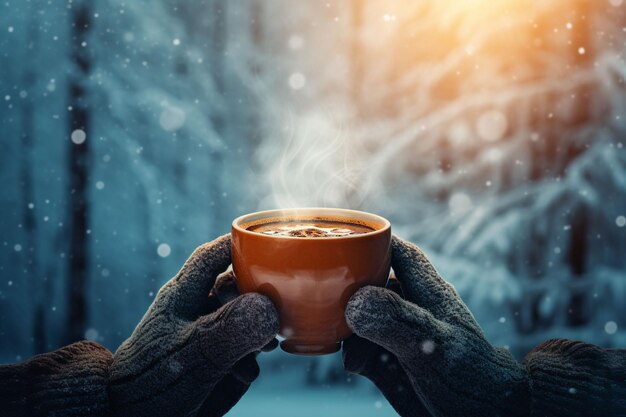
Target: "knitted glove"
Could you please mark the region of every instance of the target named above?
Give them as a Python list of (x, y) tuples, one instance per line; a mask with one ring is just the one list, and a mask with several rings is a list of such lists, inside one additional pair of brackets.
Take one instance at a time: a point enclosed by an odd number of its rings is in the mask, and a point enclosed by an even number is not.
[(366, 287), (358, 291), (349, 301), (346, 311), (348, 324), (356, 334), (344, 343), (344, 365), (347, 370), (367, 377), (373, 381), (401, 416), (519, 416), (542, 417), (626, 417), (626, 350), (606, 350), (590, 344), (568, 340), (551, 340), (535, 348), (526, 358), (523, 366), (518, 364), (506, 350), (495, 348), (488, 343), (471, 314), (453, 288), (441, 278), (422, 252), (415, 246), (394, 237), (392, 241), (392, 266), (401, 284), (401, 288), (391, 279), (389, 289)]
[[(362, 349), (363, 342), (357, 339), (346, 342), (344, 349), (344, 365), (348, 371), (361, 373), (373, 380), (399, 413), (405, 416), (470, 417), (474, 416), (511, 417), (529, 415), (529, 380), (527, 371), (506, 350), (495, 348), (487, 341), (477, 323), (452, 286), (443, 280), (417, 247), (394, 237), (392, 241), (392, 266), (401, 285), (405, 299), (395, 292), (383, 288), (365, 287), (356, 292), (347, 304), (346, 321), (356, 335), (372, 342), (380, 348), (367, 344), (367, 350)], [(402, 370), (390, 374), (390, 368)]]
[(531, 417), (587, 417), (591, 416), (612, 417), (626, 417), (626, 349), (602, 349), (594, 345), (572, 340), (554, 339), (542, 343), (527, 355), (524, 361), (530, 374), (531, 384)]
[(0, 415), (9, 417), (48, 416), (70, 417), (75, 416), (106, 417), (108, 410), (107, 383), (112, 356), (107, 349), (98, 344), (90, 342), (78, 342), (53, 352), (36, 356), (20, 364), (0, 366)]
[[(406, 417), (426, 417), (431, 416), (415, 393), (407, 374), (400, 364), (396, 356), (377, 344), (353, 334), (343, 342), (342, 356), (345, 370), (363, 376), (371, 380), (383, 394), (399, 415)], [(388, 289), (397, 293), (402, 297), (402, 291), (393, 271), (387, 284)]]
[[(204, 402), (197, 415), (198, 417), (221, 416), (227, 413), (239, 400), (248, 389), (251, 383), (258, 377), (260, 370), (255, 358), (260, 352), (257, 351), (248, 355), (238, 362), (233, 368), (215, 387)], [(226, 304), (240, 296), (235, 280), (234, 274), (231, 270), (222, 275), (217, 279), (210, 298), (215, 296), (222, 305)], [(268, 344), (261, 348), (261, 351), (268, 352), (273, 350), (278, 347), (279, 343), (277, 339), (273, 338)]]
[[(115, 354), (110, 373), (109, 396), (112, 416), (216, 416), (225, 414), (244, 393), (260, 371), (253, 355), (272, 341), (279, 328), (277, 311), (269, 299), (259, 294), (246, 294), (233, 299), (220, 307), (221, 301), (215, 291), (208, 297), (218, 274), (226, 269), (230, 262), (230, 236), (226, 235), (198, 248), (175, 277), (160, 290), (154, 302), (129, 339), (122, 344)], [(225, 294), (229, 285), (226, 278), (223, 284)]]

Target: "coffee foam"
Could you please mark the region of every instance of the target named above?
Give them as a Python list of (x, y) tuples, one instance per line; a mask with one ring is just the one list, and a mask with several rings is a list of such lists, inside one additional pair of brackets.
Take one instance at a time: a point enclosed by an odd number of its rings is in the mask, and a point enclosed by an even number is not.
[(277, 216), (264, 218), (240, 224), (239, 227), (247, 230), (247, 229), (260, 226), (271, 223), (288, 222), (329, 222), (344, 223), (364, 226), (370, 228), (374, 231), (380, 230), (384, 228), (384, 224), (372, 221), (366, 221), (362, 219), (357, 219), (352, 217), (334, 216), (310, 215), (287, 215), (285, 216)]

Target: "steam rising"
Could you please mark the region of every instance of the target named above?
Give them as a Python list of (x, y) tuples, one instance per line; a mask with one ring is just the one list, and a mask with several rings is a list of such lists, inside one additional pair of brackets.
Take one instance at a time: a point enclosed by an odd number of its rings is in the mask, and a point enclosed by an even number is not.
[(358, 208), (368, 195), (369, 188), (364, 186), (361, 180), (366, 166), (363, 155), (351, 142), (349, 132), (331, 118), (321, 114), (298, 118), (297, 123), (290, 123), (283, 128), (284, 137), (279, 140), (266, 141), (266, 146), (262, 148), (259, 155), (263, 171), (267, 173), (269, 186), (271, 191), (268, 196), (260, 201), (260, 208), (275, 207), (285, 208), (308, 207), (335, 207)]

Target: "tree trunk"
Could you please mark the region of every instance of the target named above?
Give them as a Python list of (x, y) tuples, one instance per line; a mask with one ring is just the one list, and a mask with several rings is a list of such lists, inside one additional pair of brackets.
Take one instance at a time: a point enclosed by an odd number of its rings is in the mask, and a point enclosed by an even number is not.
[(72, 139), (69, 143), (68, 158), (68, 168), (69, 194), (68, 198), (69, 214), (68, 228), (70, 239), (68, 262), (68, 284), (67, 291), (68, 313), (66, 327), (65, 343), (70, 343), (84, 338), (87, 320), (87, 300), (86, 296), (88, 273), (89, 242), (88, 237), (89, 213), (88, 195), (90, 123), (90, 110), (88, 104), (88, 92), (86, 87), (91, 69), (91, 60), (88, 52), (87, 43), (91, 22), (91, 0), (83, 0), (74, 3), (71, 12), (71, 60), (73, 67), (69, 82), (69, 100), (72, 110), (69, 117), (69, 134)]
[[(574, 34), (570, 51), (573, 70), (583, 70), (593, 65), (594, 47), (591, 42), (592, 20), (593, 7), (589, 0), (577, 0), (574, 4)], [(582, 206), (572, 213), (572, 226), (567, 258), (573, 280), (578, 280), (584, 278), (587, 271), (589, 210)], [(594, 107), (592, 86), (584, 85), (576, 91), (577, 101), (571, 121), (572, 127), (581, 128), (593, 120), (594, 116)], [(587, 323), (589, 318), (588, 303), (588, 295), (581, 289), (572, 291), (568, 309), (568, 323), (572, 326), (581, 326)], [(566, 149), (563, 163), (566, 168), (584, 149), (583, 145), (579, 143), (569, 143)]]
[[(33, 160), (34, 134), (34, 111), (33, 104), (35, 76), (31, 69), (25, 71), (23, 84), (31, 96), (24, 100), (21, 113), (22, 117), (21, 141), (22, 147), (21, 175), (22, 199), (22, 221), (26, 236), (25, 255), (26, 265), (24, 269), (28, 277), (31, 299), (31, 304), (34, 309), (33, 313), (32, 330), (33, 348), (35, 355), (46, 351), (44, 314), (42, 304), (40, 275), (38, 257), (39, 252), (37, 248), (37, 222), (35, 214), (36, 210), (34, 191), (34, 181), (33, 168), (36, 164)], [(36, 41), (31, 38), (32, 43)]]
[(38, 18), (32, 15), (29, 24), (28, 41), (26, 60), (26, 69), (23, 74), (22, 81), (25, 90), (28, 94), (21, 102), (21, 162), (20, 183), (22, 190), (22, 223), (26, 237), (24, 255), (26, 264), (22, 269), (26, 275), (30, 296), (30, 304), (33, 309), (30, 325), (33, 353), (38, 354), (46, 351), (45, 320), (42, 292), (43, 282), (41, 282), (38, 243), (38, 228), (36, 212), (37, 208), (34, 188), (36, 163), (33, 159), (35, 139), (35, 113), (34, 102), (37, 77), (34, 70), (37, 57), (37, 52), (39, 41)]
[[(265, 34), (264, 17), (264, 12), (262, 0), (253, 0), (251, 4), (251, 19), (250, 34), (255, 51), (250, 66), (250, 72), (255, 78), (263, 79), (263, 75), (264, 69), (258, 55), (264, 55)], [(252, 96), (250, 99), (253, 104), (250, 109), (249, 139), (246, 149), (254, 149), (260, 144), (262, 135), (262, 125), (260, 121), (260, 117), (259, 110), (262, 105), (256, 96)], [(249, 154), (247, 158), (252, 159)], [(248, 163), (252, 163), (249, 159)]]
[[(212, 38), (212, 58), (211, 73), (220, 105), (211, 115), (211, 121), (221, 141), (224, 140), (226, 132), (226, 88), (224, 63), (226, 51), (226, 46), (228, 34), (227, 15), (227, 0), (214, 0), (213, 5)], [(213, 221), (211, 233), (217, 232), (224, 223), (223, 215), (224, 209), (222, 206), (222, 190), (221, 175), (223, 163), (223, 150), (213, 148), (211, 151), (211, 163), (212, 189), (208, 192), (211, 198), (210, 205), (210, 209), (213, 214), (212, 219)]]

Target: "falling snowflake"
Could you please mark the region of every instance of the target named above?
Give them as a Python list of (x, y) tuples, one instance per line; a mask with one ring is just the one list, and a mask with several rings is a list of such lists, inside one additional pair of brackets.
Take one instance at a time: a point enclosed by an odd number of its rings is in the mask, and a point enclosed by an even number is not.
[(160, 125), (164, 130), (169, 131), (174, 131), (179, 129), (185, 124), (186, 118), (186, 114), (184, 110), (178, 107), (172, 106), (166, 106), (162, 111), (159, 120)]
[(469, 211), (473, 206), (471, 198), (465, 193), (458, 192), (451, 195), (448, 204), (450, 211), (453, 215), (457, 215), (465, 213)]
[(157, 248), (157, 253), (159, 256), (164, 258), (169, 256), (171, 253), (171, 249), (169, 245), (165, 243), (161, 243)]
[(617, 324), (613, 321), (609, 321), (605, 324), (604, 329), (607, 334), (612, 335), (616, 333), (618, 329), (618, 328)]
[(435, 343), (431, 340), (425, 340), (421, 345), (421, 349), (423, 353), (428, 355), (433, 353), (435, 349)]
[(71, 134), (71, 139), (73, 143), (79, 145), (85, 142), (87, 136), (86, 135), (85, 131), (81, 129), (75, 129)]
[(294, 72), (296, 73), (291, 74), (288, 81), (289, 85), (292, 89), (297, 90), (301, 89), (305, 86), (306, 82), (306, 78), (303, 74), (299, 72)]
[(503, 112), (496, 110), (492, 110), (484, 113), (480, 116), (476, 124), (476, 131), (479, 137), (488, 142), (497, 141), (503, 138), (508, 128), (508, 121), (506, 116)]
[(96, 329), (90, 328), (86, 330), (85, 335), (84, 335), (86, 340), (92, 341), (96, 341), (98, 339), (99, 333)]
[(293, 35), (289, 38), (288, 43), (290, 49), (294, 50), (298, 50), (302, 48), (304, 44), (304, 40), (301, 36), (297, 35)]

